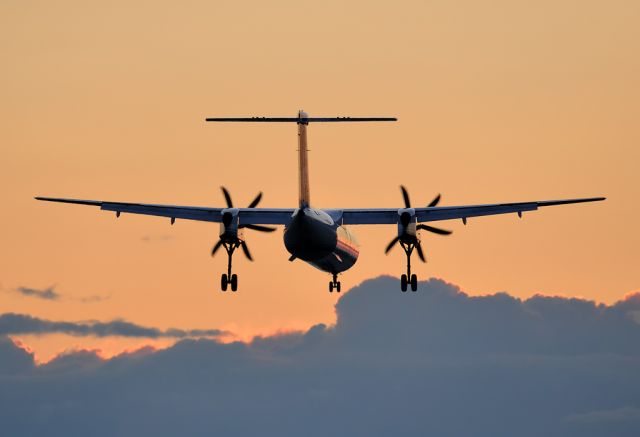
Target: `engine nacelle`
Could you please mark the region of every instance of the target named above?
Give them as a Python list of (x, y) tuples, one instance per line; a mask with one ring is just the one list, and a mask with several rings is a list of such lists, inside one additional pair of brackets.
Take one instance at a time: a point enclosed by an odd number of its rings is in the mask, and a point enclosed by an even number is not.
[(416, 234), (417, 230), (416, 228), (417, 222), (415, 214), (415, 209), (411, 208), (404, 208), (398, 210), (398, 236), (401, 240), (405, 240), (416, 239)]
[(221, 240), (229, 242), (235, 242), (244, 241), (243, 234), (243, 229), (239, 227), (239, 208), (227, 208), (221, 211), (222, 216), (220, 226), (219, 236)]

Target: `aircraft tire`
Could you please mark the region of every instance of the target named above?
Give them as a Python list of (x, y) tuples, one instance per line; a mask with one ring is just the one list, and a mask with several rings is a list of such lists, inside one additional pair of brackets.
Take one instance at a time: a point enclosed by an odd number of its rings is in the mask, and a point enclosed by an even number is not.
[(339, 294), (341, 291), (341, 284), (342, 283), (338, 282), (336, 284), (336, 290)]
[(231, 282), (231, 289), (234, 293), (237, 289), (238, 281), (237, 275), (236, 274), (232, 274), (230, 284)]
[(416, 292), (417, 290), (417, 275), (412, 273), (410, 283), (412, 292)]
[(406, 274), (402, 274), (401, 277), (401, 290), (402, 292), (406, 292), (407, 290), (408, 281), (407, 280), (407, 276)]
[(329, 292), (332, 293), (334, 288), (334, 284), (331, 280), (331, 282), (329, 282)]
[(227, 274), (222, 274), (221, 279), (221, 289), (223, 292), (227, 290), (228, 281)]

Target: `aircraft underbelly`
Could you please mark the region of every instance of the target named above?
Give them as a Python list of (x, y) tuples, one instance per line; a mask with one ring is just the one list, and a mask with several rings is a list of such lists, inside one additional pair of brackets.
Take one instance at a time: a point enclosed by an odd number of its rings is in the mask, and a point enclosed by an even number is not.
[(350, 268), (356, 263), (358, 255), (357, 242), (347, 229), (332, 222), (327, 222), (314, 218), (315, 211), (306, 210), (304, 216), (299, 220), (294, 219), (285, 231), (284, 239), (287, 250), (297, 258), (323, 271), (331, 273), (340, 273)]
[(312, 261), (310, 260), (305, 262), (323, 271), (331, 273), (339, 273), (347, 270), (355, 264), (357, 260), (357, 250), (354, 255), (353, 250), (347, 250), (338, 246), (334, 252), (322, 258)]

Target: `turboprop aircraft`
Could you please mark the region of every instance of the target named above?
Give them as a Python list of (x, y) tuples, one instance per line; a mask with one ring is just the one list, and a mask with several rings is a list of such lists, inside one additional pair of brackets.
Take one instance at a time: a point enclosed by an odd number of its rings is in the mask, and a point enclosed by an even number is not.
[(329, 291), (341, 292), (341, 284), (337, 276), (352, 267), (358, 258), (358, 244), (346, 225), (397, 225), (397, 233), (385, 249), (386, 254), (399, 242), (407, 257), (406, 273), (401, 274), (400, 287), (402, 292), (406, 292), (409, 285), (414, 293), (417, 289), (417, 275), (411, 273), (411, 257), (414, 249), (421, 261), (426, 262), (418, 231), (425, 231), (441, 235), (450, 235), (451, 231), (425, 224), (429, 222), (456, 219), (461, 219), (465, 225), (469, 217), (514, 213), (521, 217), (523, 212), (534, 211), (541, 207), (606, 200), (604, 197), (456, 206), (437, 206), (441, 198), (440, 193), (425, 207), (412, 207), (407, 190), (401, 185), (404, 206), (392, 208), (312, 208), (310, 200), (307, 139), (307, 127), (309, 123), (328, 122), (395, 122), (397, 118), (377, 117), (354, 118), (350, 117), (310, 117), (300, 110), (297, 117), (225, 117), (207, 118), (206, 122), (249, 122), (269, 123), (273, 122), (296, 123), (298, 128), (299, 198), (297, 208), (256, 208), (262, 197), (260, 192), (246, 208), (235, 207), (227, 189), (222, 187), (227, 207), (198, 207), (41, 197), (36, 200), (96, 206), (102, 210), (115, 212), (116, 216), (126, 213), (168, 217), (172, 225), (176, 219), (194, 220), (220, 223), (219, 239), (212, 250), (212, 256), (223, 246), (228, 254), (227, 272), (221, 275), (221, 290), (226, 291), (229, 285), (234, 293), (238, 286), (237, 274), (232, 273), (232, 258), (235, 250), (240, 247), (247, 258), (253, 260), (244, 236), (244, 229), (271, 233), (275, 228), (269, 225), (284, 225), (284, 244), (291, 256), (290, 261), (298, 259), (332, 275), (332, 279), (329, 283)]

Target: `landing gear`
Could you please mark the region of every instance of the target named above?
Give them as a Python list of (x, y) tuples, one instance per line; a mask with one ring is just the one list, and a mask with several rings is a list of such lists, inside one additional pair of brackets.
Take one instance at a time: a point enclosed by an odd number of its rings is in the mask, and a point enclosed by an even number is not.
[(223, 245), (228, 255), (228, 268), (227, 273), (222, 274), (221, 279), (221, 288), (222, 292), (227, 291), (228, 285), (231, 285), (231, 291), (237, 291), (238, 282), (238, 278), (236, 274), (232, 274), (232, 259), (233, 253), (236, 248), (240, 247), (241, 243), (228, 243), (224, 242)]
[(401, 291), (406, 292), (409, 284), (412, 292), (417, 292), (417, 277), (415, 274), (411, 274), (411, 255), (416, 245), (415, 243), (407, 243), (400, 241), (401, 246), (403, 249), (407, 257), (407, 273), (401, 275)]
[(335, 288), (335, 290), (338, 293), (342, 292), (341, 291), (341, 285), (340, 281), (337, 280), (337, 274), (333, 274), (333, 278), (331, 282), (329, 284), (329, 292), (333, 292)]

